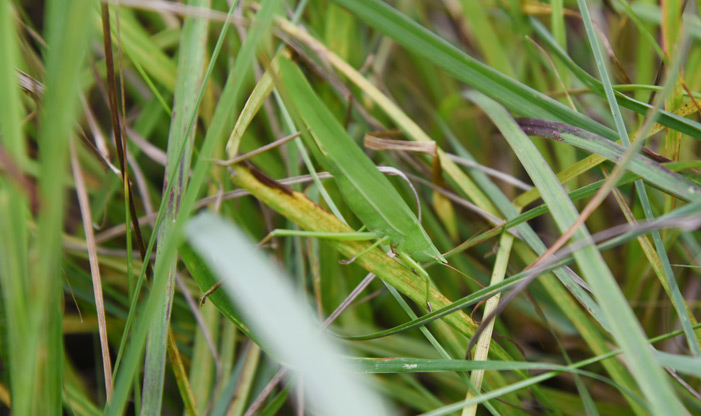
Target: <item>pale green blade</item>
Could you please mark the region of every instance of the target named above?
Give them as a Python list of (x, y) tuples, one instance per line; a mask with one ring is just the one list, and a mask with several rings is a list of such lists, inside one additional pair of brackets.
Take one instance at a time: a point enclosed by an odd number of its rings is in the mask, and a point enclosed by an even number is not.
[(339, 351), (319, 333), (317, 324), (307, 306), (297, 297), (295, 288), (291, 286), (288, 280), (281, 278), (284, 274), (259, 252), (240, 231), (227, 222), (211, 214), (202, 214), (189, 222), (186, 228), (186, 235), (193, 248), (223, 282), (223, 288), (238, 306), (252, 330), (275, 358), (301, 376), (304, 382), (306, 397), (321, 414), (350, 415), (374, 415), (385, 414), (389, 410), (378, 397), (340, 362)]

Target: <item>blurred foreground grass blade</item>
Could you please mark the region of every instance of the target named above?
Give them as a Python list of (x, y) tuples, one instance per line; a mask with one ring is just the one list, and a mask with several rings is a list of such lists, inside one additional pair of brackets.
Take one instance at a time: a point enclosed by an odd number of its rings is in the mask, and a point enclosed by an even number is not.
[(21, 392), (17, 414), (40, 414), (44, 415), (61, 414), (61, 405), (63, 345), (62, 340), (62, 298), (63, 276), (60, 265), (62, 256), (61, 233), (63, 228), (65, 196), (63, 182), (67, 168), (68, 143), (75, 127), (80, 83), (79, 75), (83, 73), (84, 59), (94, 27), (85, 23), (94, 10), (94, 3), (90, 1), (66, 2), (50, 0), (47, 4), (45, 19), (47, 49), (46, 54), (45, 92), (41, 105), (38, 138), (40, 169), (39, 178), (39, 216), (37, 221), (36, 250), (37, 262), (31, 263), (28, 292), (29, 325), (25, 332), (28, 342), (22, 358), (22, 370), (31, 374), (29, 389)]
[(384, 414), (390, 411), (378, 396), (371, 392), (367, 385), (361, 385), (357, 379), (339, 360), (339, 353), (319, 334), (315, 320), (305, 304), (296, 295), (296, 291), (287, 280), (279, 278), (282, 274), (271, 265), (270, 261), (261, 255), (242, 233), (228, 223), (210, 214), (202, 214), (189, 222), (186, 231), (188, 241), (223, 282), (223, 288), (240, 307), (246, 320), (263, 343), (278, 359), (302, 375), (305, 387), (305, 394), (315, 408), (323, 414), (352, 415), (366, 415)]
[(698, 356), (694, 357), (668, 353), (660, 351), (655, 351), (655, 355), (661, 365), (682, 373), (694, 376), (701, 379), (701, 360), (698, 359)]
[(411, 52), (423, 57), (461, 81), (491, 97), (513, 111), (528, 117), (552, 119), (583, 128), (608, 138), (616, 138), (615, 134), (612, 130), (585, 116), (572, 110), (563, 104), (479, 62), (385, 3), (377, 0), (332, 0), (349, 10), (364, 22), (392, 39)]
[[(190, 127), (190, 121), (198, 112), (196, 105), (202, 82), (205, 59), (208, 21), (203, 18), (189, 17), (184, 20), (182, 29), (177, 81), (175, 90), (173, 112), (168, 139), (166, 177), (171, 182), (163, 195), (162, 202), (165, 206), (163, 222), (158, 231), (158, 246), (156, 263), (167, 261), (168, 277), (167, 291), (157, 313), (152, 322), (147, 343), (144, 374), (142, 414), (161, 414), (161, 408), (166, 360), (166, 350), (175, 282), (176, 258), (167, 259), (161, 255), (172, 235), (175, 219), (179, 214), (181, 198), (187, 188), (187, 184), (196, 129)], [(191, 0), (190, 5), (197, 7), (209, 6), (209, 0)]]
[[(684, 410), (662, 369), (654, 358), (639, 323), (624, 297), (616, 281), (595, 246), (588, 245), (574, 253), (574, 257), (584, 277), (591, 286), (616, 342), (622, 347), (627, 362), (633, 375), (646, 397), (654, 414), (683, 414)], [(548, 205), (559, 230), (564, 234), (575, 221), (578, 215), (573, 203), (569, 200), (564, 189), (528, 137), (520, 129), (515, 121), (500, 105), (483, 95), (473, 91), (468, 94), (469, 98), (479, 105), (494, 122), (510, 145), (533, 181), (535, 186), (539, 188), (544, 201)], [(581, 227), (575, 234), (574, 241), (591, 239), (586, 227)]]
[[(5, 330), (0, 335), (0, 359), (5, 364), (5, 374), (9, 373), (9, 377), (3, 377), (3, 382), (8, 381), (12, 403), (12, 410), (17, 414), (30, 414), (33, 398), (32, 384), (34, 376), (26, 356), (31, 341), (26, 331), (30, 319), (28, 306), (29, 296), (27, 289), (29, 279), (29, 264), (27, 219), (30, 215), (30, 206), (31, 188), (23, 188), (22, 177), (0, 176), (0, 261), (0, 287), (2, 291), (2, 303), (0, 312), (1, 330)], [(24, 111), (20, 96), (20, 89), (16, 79), (16, 69), (19, 65), (19, 42), (13, 17), (13, 3), (4, 1), (0, 6), (0, 98), (0, 150), (6, 165), (10, 160), (19, 174), (27, 159), (24, 133), (22, 129), (22, 122)]]
[[(219, 281), (212, 275), (201, 257), (196, 254), (189, 246), (182, 246), (179, 250), (179, 254), (184, 264), (199, 287), (205, 290), (214, 286)], [(206, 299), (207, 302), (212, 302), (219, 311), (227, 318), (245, 335), (255, 341), (256, 340), (250, 330), (243, 321), (240, 314), (223, 291), (217, 290), (210, 294)]]

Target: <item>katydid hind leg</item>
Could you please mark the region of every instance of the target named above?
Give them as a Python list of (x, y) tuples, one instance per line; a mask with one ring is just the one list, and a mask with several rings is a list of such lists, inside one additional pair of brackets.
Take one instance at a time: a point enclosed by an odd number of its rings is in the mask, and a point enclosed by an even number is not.
[(429, 311), (432, 312), (432, 308), (429, 300), (430, 290), (430, 277), (420, 264), (413, 259), (407, 254), (402, 252), (397, 252), (399, 256), (412, 271), (416, 275), (423, 278), (425, 281), (426, 286), (425, 293), (425, 303)]

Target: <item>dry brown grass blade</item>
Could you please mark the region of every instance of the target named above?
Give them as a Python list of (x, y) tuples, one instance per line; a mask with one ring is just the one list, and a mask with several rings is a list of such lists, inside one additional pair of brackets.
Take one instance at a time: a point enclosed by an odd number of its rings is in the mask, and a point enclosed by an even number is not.
[(78, 198), (89, 257), (89, 261), (92, 279), (96, 310), (98, 321), (99, 334), (102, 356), (103, 368), (107, 401), (111, 401), (113, 390), (112, 369), (106, 325), (104, 303), (104, 299), (102, 291), (102, 284), (96, 249), (96, 245), (92, 225), (92, 218), (90, 210), (90, 205), (83, 175), (80, 167), (74, 142), (70, 140), (69, 149), (76, 191)]
[(146, 259), (146, 249), (138, 219), (138, 215), (131, 194), (131, 186), (129, 181), (128, 166), (126, 159), (126, 143), (123, 139), (118, 105), (116, 95), (116, 83), (113, 58), (113, 51), (111, 37), (111, 27), (109, 17), (109, 7), (107, 3), (102, 3), (101, 8), (105, 60), (108, 82), (107, 88), (108, 94), (108, 100), (113, 129), (121, 172), (124, 185), (125, 198), (127, 199), (130, 216), (136, 239), (136, 243), (142, 259), (147, 262), (147, 268), (146, 272), (147, 276), (153, 276), (153, 271), (149, 259)]
[(253, 157), (270, 150), (282, 145), (300, 136), (302, 132), (297, 132), (281, 138), (250, 152), (243, 155), (238, 156), (230, 160), (217, 160), (214, 162), (221, 166), (231, 166), (235, 164), (240, 163)]

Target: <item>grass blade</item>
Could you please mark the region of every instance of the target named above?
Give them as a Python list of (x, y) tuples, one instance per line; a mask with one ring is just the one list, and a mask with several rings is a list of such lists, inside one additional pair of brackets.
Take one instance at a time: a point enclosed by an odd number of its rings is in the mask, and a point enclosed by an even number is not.
[(392, 39), (412, 52), (429, 60), (459, 80), (491, 97), (513, 111), (527, 117), (551, 119), (577, 126), (609, 138), (615, 137), (611, 130), (545, 95), (479, 62), (445, 41), (383, 2), (375, 0), (333, 0), (348, 9), (366, 23)]
[(293, 368), (303, 376), (308, 398), (322, 414), (354, 415), (365, 414), (383, 414), (389, 410), (377, 397), (357, 382), (338, 360), (337, 354), (329, 343), (320, 336), (306, 307), (293, 295), (295, 291), (287, 281), (279, 278), (280, 272), (271, 266), (269, 261), (263, 258), (239, 231), (229, 224), (210, 214), (201, 214), (188, 224), (186, 232), (191, 245), (207, 262), (209, 266), (224, 283), (223, 288), (240, 305), (246, 319), (275, 357)]
[[(654, 358), (648, 346), (639, 323), (632, 312), (614, 278), (600, 254), (592, 245), (573, 254), (585, 278), (592, 288), (616, 342), (622, 347), (632, 373), (650, 404), (652, 411), (660, 413), (671, 411), (675, 413), (683, 413), (683, 408), (671, 387), (666, 376)], [(552, 171), (543, 163), (540, 155), (513, 119), (503, 108), (490, 99), (476, 92), (471, 92), (469, 97), (484, 109), (500, 130), (516, 154), (536, 186), (540, 189), (543, 199), (548, 206), (561, 232), (567, 231), (577, 218), (577, 211)], [(575, 235), (576, 239), (591, 239), (585, 227), (581, 227)]]
[[(599, 40), (593, 28), (593, 24), (587, 7), (586, 0), (578, 0), (580, 10), (587, 34), (602, 81), (604, 89), (616, 126), (621, 142), (632, 151), (636, 151), (631, 146), (627, 131), (619, 108), (601, 49), (599, 44)], [(671, 297), (682, 326), (684, 328), (690, 350), (696, 355), (701, 354), (701, 348), (692, 329), (692, 324), (682, 295), (678, 288), (661, 236), (657, 231), (653, 231), (652, 235), (658, 255), (662, 263), (664, 274), (671, 293)], [(669, 103), (668, 99), (674, 90), (680, 90), (677, 76), (680, 71), (681, 54), (667, 55), (673, 57), (672, 64), (668, 69), (670, 74), (665, 82), (663, 93), (658, 99)], [(654, 217), (648, 196), (643, 182), (639, 180), (634, 184), (646, 218), (651, 221)], [(667, 144), (673, 149), (677, 149), (680, 141), (680, 132), (667, 129)], [(643, 126), (643, 132), (651, 125), (651, 121), (658, 118), (658, 105), (652, 108), (649, 118)], [(677, 13), (681, 3), (675, 2), (676, 6), (671, 13)], [(674, 49), (679, 48), (674, 35)], [(667, 198), (667, 208), (671, 207), (670, 199)], [(669, 49), (673, 45), (666, 44)], [(676, 105), (682, 103), (674, 101)], [(681, 99), (680, 93), (677, 100)], [(673, 155), (675, 150), (670, 150)], [(674, 27), (669, 29), (675, 31)], [(625, 156), (622, 162), (626, 160)]]
[[(156, 264), (167, 260), (161, 255), (171, 237), (175, 220), (179, 213), (181, 196), (186, 192), (191, 157), (194, 143), (195, 130), (190, 128), (189, 121), (199, 111), (195, 105), (201, 86), (205, 59), (204, 55), (208, 22), (201, 18), (187, 18), (183, 24), (182, 37), (183, 46), (179, 58), (178, 75), (174, 99), (174, 111), (168, 139), (168, 161), (166, 165), (166, 176), (171, 182), (170, 190), (163, 195), (163, 202), (166, 206), (163, 224), (158, 231), (158, 246)], [(142, 411), (146, 414), (161, 414), (164, 377), (172, 301), (175, 285), (176, 259), (172, 258), (167, 266), (168, 281), (161, 306), (152, 322), (147, 343), (143, 387), (143, 404)], [(198, 6), (204, 6), (210, 3), (206, 0), (194, 0), (189, 3)]]
[[(521, 119), (517, 121), (526, 134), (563, 142), (568, 144), (602, 156), (615, 163), (623, 158), (626, 148), (604, 138), (577, 128), (560, 123), (550, 122), (543, 120)], [(631, 171), (637, 174), (659, 189), (665, 192), (689, 201), (701, 200), (701, 187), (657, 163), (641, 155), (634, 155), (628, 166)]]
[(36, 247), (37, 258), (42, 260), (32, 264), (28, 282), (29, 318), (23, 362), (23, 371), (30, 372), (28, 389), (21, 395), (30, 394), (20, 401), (16, 411), (21, 414), (59, 414), (61, 407), (63, 343), (61, 335), (61, 323), (62, 275), (59, 271), (62, 257), (61, 246), (61, 232), (63, 228), (65, 196), (63, 182), (68, 160), (68, 143), (73, 133), (78, 107), (78, 94), (84, 59), (92, 32), (92, 26), (83, 24), (77, 25), (72, 22), (85, 22), (90, 18), (94, 4), (89, 1), (74, 2), (69, 5), (57, 1), (47, 2), (45, 34), (47, 45), (45, 88), (39, 125), (38, 138), (40, 167), (39, 172), (39, 196), (41, 203), (37, 224)]

